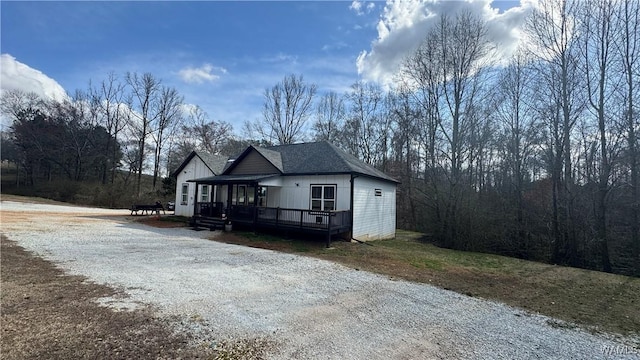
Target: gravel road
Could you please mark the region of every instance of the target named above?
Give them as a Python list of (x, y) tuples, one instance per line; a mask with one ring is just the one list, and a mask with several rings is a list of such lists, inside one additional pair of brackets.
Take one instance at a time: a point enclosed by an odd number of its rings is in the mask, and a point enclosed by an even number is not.
[(326, 261), (270, 251), (220, 243), (205, 239), (216, 233), (184, 229), (160, 229), (126, 221), (128, 211), (85, 208), (3, 201), (0, 208), (1, 231), (11, 240), (57, 264), (72, 274), (84, 275), (93, 281), (126, 290), (127, 297), (101, 299), (101, 303), (121, 311), (150, 304), (176, 328), (196, 332), (198, 340), (210, 343), (231, 338), (260, 337), (275, 341), (278, 351), (272, 357), (286, 359), (440, 359), (640, 359), (638, 352), (612, 339), (587, 333), (576, 328), (551, 326), (549, 318), (529, 313), (497, 303), (466, 296), (427, 285), (395, 280), (382, 276), (352, 269)]

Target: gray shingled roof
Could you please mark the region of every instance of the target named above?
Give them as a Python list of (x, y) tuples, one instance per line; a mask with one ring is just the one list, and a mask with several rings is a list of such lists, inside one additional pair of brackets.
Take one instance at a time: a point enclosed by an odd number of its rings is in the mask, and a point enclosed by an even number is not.
[(221, 174), (224, 170), (227, 163), (228, 157), (220, 155), (216, 155), (203, 152), (192, 151), (189, 155), (181, 164), (170, 176), (177, 177), (178, 175), (195, 156), (198, 156), (212, 172), (216, 175)]
[(228, 157), (220, 155), (216, 155), (203, 152), (197, 152), (197, 154), (203, 161), (212, 171), (216, 176), (222, 173), (227, 163)]
[[(271, 153), (270, 157), (265, 156), (270, 162), (272, 157), (275, 157), (273, 153), (279, 153), (281, 161), (281, 167), (283, 175), (300, 175), (354, 173), (394, 182), (398, 182), (384, 173), (365, 163), (328, 142), (324, 142), (306, 143), (274, 146), (266, 148), (255, 148), (264, 156), (266, 150)], [(276, 163), (271, 162), (277, 167)]]

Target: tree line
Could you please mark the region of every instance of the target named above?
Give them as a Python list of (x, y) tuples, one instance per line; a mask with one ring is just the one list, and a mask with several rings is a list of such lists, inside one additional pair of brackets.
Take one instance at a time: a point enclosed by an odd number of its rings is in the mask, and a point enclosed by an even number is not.
[[(522, 44), (510, 59), (501, 59), (495, 45), (489, 40), (487, 23), (465, 10), (452, 16), (442, 15), (415, 51), (406, 57), (389, 90), (359, 80), (344, 94), (322, 93), (315, 108), (307, 106), (316, 95), (316, 85), (305, 83), (302, 76), (288, 75), (282, 82), (265, 91), (264, 120), (245, 124), (246, 133), (277, 143), (287, 143), (309, 138), (328, 140), (366, 162), (396, 176), (401, 182), (398, 193), (398, 227), (426, 232), (441, 245), (457, 249), (495, 252), (523, 258), (628, 274), (640, 274), (638, 163), (638, 100), (640, 69), (640, 2), (636, 0), (621, 2), (610, 0), (543, 0), (534, 8), (523, 27)], [(305, 133), (305, 120), (312, 125)]]
[[(324, 139), (398, 179), (398, 227), (426, 233), (432, 241), (449, 248), (491, 252), (528, 259), (627, 274), (640, 274), (638, 147), (638, 80), (640, 76), (640, 1), (588, 0), (541, 0), (525, 22), (522, 45), (510, 59), (501, 58), (489, 38), (487, 24), (469, 12), (441, 16), (436, 25), (426, 33), (419, 47), (405, 58), (390, 87), (357, 80), (346, 93), (321, 92), (301, 75), (291, 74), (264, 92), (263, 119), (243, 123), (243, 137), (236, 137), (229, 122), (213, 120), (198, 106), (186, 106), (176, 90), (165, 86), (151, 74), (127, 74), (121, 79), (113, 75), (67, 102), (44, 104), (24, 94), (3, 95), (2, 110), (14, 118), (9, 145), (20, 149), (16, 158), (32, 181), (60, 176), (81, 180), (90, 176), (106, 184), (121, 176), (129, 176), (139, 195), (142, 171), (153, 173), (152, 189), (194, 149), (233, 157), (249, 144), (267, 145)], [(64, 148), (45, 139), (49, 136), (64, 144), (66, 160), (55, 155)], [(52, 131), (58, 124), (66, 129)]]

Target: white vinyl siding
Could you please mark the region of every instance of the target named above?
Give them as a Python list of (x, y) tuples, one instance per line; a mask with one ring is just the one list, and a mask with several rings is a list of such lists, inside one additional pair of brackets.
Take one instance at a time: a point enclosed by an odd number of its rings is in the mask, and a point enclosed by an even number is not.
[(311, 209), (311, 186), (322, 185), (331, 185), (335, 187), (335, 206), (334, 210), (350, 210), (350, 175), (345, 174), (343, 175), (313, 175), (291, 176), (282, 176), (282, 186), (274, 187), (268, 187), (267, 206), (294, 209)]
[[(198, 156), (194, 156), (191, 160), (182, 170), (177, 176), (177, 183), (179, 187), (179, 191), (176, 192), (175, 209), (175, 215), (189, 217), (193, 215), (196, 188), (195, 183), (189, 183), (186, 181), (211, 176), (215, 175)], [(183, 185), (187, 185), (187, 190), (186, 197), (182, 192)], [(200, 201), (201, 194), (199, 190), (198, 199), (196, 200)]]
[(365, 177), (356, 177), (354, 180), (354, 190), (353, 229), (352, 234), (353, 238), (364, 241), (391, 238), (395, 237), (396, 221), (396, 184), (377, 180)]

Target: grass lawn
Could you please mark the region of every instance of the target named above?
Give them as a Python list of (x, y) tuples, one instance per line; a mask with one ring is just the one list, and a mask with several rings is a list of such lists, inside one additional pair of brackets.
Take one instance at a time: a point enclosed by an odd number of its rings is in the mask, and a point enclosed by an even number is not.
[(629, 277), (567, 267), (556, 266), (501, 256), (444, 249), (420, 241), (422, 234), (398, 230), (396, 239), (375, 241), (364, 244), (337, 241), (332, 243), (332, 248), (326, 249), (322, 240), (285, 239), (275, 236), (242, 232), (227, 233), (215, 237), (215, 241), (220, 241), (316, 257), (337, 262), (352, 268), (383, 274), (390, 277), (425, 283), (472, 296), (499, 301), (516, 307), (550, 316), (567, 322), (550, 322), (554, 326), (571, 327), (573, 323), (583, 326), (592, 331), (602, 331), (630, 335), (640, 335), (640, 278)]

